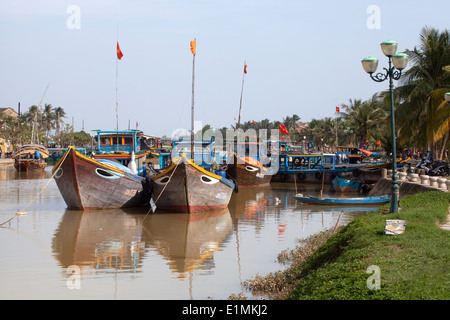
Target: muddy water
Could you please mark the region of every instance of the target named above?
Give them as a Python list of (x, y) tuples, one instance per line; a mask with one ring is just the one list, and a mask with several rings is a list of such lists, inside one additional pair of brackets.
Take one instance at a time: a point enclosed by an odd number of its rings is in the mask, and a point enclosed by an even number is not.
[[(85, 212), (68, 210), (50, 174), (50, 167), (40, 174), (18, 174), (12, 166), (0, 167), (0, 223), (9, 219), (19, 211), (24, 211), (26, 215), (18, 216), (0, 228), (0, 299), (227, 299), (230, 294), (242, 292), (240, 283), (258, 274), (262, 275), (284, 268), (276, 262), (277, 253), (285, 249), (294, 247), (297, 239), (334, 227), (341, 211), (345, 210), (339, 224), (345, 224), (364, 212), (356, 208), (334, 208), (300, 204), (293, 197), (296, 191), (294, 184), (278, 183), (258, 188), (240, 188), (239, 193), (234, 194), (227, 210), (191, 215), (159, 212), (149, 213), (147, 208)], [(297, 186), (297, 192), (319, 195), (320, 185)]]

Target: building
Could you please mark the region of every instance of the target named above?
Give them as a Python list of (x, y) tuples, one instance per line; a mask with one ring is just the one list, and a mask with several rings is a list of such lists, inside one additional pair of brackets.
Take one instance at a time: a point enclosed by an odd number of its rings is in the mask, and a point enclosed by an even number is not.
[(0, 108), (0, 116), (5, 117), (11, 117), (15, 119), (19, 118), (18, 117), (18, 114), (14, 109), (10, 107), (5, 107), (7, 108)]

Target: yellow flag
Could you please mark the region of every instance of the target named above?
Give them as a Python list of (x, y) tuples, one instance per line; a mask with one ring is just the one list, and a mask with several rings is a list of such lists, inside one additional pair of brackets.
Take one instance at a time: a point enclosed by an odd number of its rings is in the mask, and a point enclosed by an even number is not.
[(193, 39), (190, 43), (190, 49), (193, 55), (196, 55), (196, 40), (194, 37), (194, 41)]

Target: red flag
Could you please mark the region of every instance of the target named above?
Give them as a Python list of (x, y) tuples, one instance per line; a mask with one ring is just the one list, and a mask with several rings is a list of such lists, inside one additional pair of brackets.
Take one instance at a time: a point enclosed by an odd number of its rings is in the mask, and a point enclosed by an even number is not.
[(244, 74), (247, 74), (247, 66), (245, 61), (244, 64)]
[(236, 120), (236, 117), (234, 117), (234, 120)]
[(252, 122), (253, 124), (257, 124), (256, 123), (253, 119)]
[(289, 135), (289, 134), (286, 128), (283, 124), (280, 123), (279, 127), (279, 131), (282, 133), (284, 133), (288, 135)]
[(340, 109), (337, 105), (336, 108), (336, 112), (340, 112)]
[(381, 141), (379, 140), (378, 139), (377, 143), (381, 148)]
[(116, 49), (117, 55), (117, 57), (120, 61), (123, 56), (123, 54), (121, 50), (118, 41), (117, 43), (117, 51)]

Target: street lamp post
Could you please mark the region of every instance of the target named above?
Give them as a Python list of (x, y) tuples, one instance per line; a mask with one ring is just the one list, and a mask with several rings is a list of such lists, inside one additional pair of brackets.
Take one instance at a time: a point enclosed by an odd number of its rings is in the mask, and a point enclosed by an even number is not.
[(399, 188), (397, 171), (396, 152), (395, 121), (394, 112), (393, 79), (397, 80), (400, 78), (402, 70), (406, 67), (408, 60), (408, 55), (403, 53), (395, 54), (397, 49), (397, 42), (393, 41), (385, 41), (381, 43), (381, 48), (384, 55), (388, 57), (388, 69), (384, 68), (384, 72), (374, 74), (378, 66), (378, 59), (373, 57), (368, 57), (362, 60), (362, 65), (365, 71), (369, 74), (371, 79), (377, 82), (382, 82), (389, 79), (390, 102), (391, 116), (392, 153), (393, 172), (392, 175), (392, 189), (390, 213), (394, 213), (398, 212)]
[[(444, 94), (445, 99), (447, 103), (448, 107), (450, 107), (450, 92), (448, 92)], [(450, 117), (449, 115), (447, 119), (449, 126), (449, 138), (450, 136)]]

